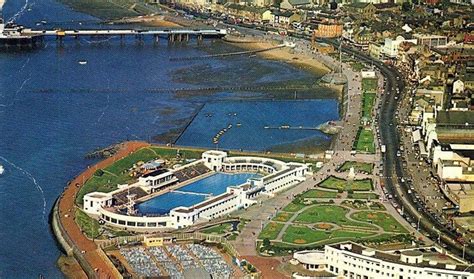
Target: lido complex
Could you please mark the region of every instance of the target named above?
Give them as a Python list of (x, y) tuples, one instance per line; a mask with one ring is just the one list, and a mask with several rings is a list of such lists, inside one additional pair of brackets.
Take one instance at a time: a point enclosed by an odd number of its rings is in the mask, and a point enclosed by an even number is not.
[(138, 231), (155, 231), (182, 228), (224, 216), (236, 210), (243, 209), (257, 203), (256, 198), (262, 195), (272, 196), (279, 191), (289, 188), (303, 181), (308, 173), (308, 168), (306, 164), (292, 162), (288, 163), (278, 160), (268, 158), (243, 156), (229, 157), (226, 152), (212, 150), (203, 153), (201, 159), (174, 169), (165, 169), (151, 163), (146, 164), (151, 170), (140, 176), (137, 182), (132, 184), (118, 185), (118, 189), (109, 193), (97, 192), (88, 193), (83, 199), (83, 208), (86, 213), (99, 219), (109, 225), (123, 229)]

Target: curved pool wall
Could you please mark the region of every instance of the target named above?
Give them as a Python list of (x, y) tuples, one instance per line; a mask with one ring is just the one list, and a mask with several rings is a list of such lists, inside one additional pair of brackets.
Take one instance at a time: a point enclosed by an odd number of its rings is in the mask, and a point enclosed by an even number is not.
[[(212, 175), (177, 189), (178, 192), (170, 192), (153, 198), (137, 205), (138, 211), (143, 214), (160, 215), (164, 215), (169, 213), (171, 209), (181, 206), (189, 207), (203, 201), (210, 196), (216, 196), (225, 192), (228, 186), (237, 186), (246, 182), (249, 178), (262, 177), (258, 174), (246, 173), (231, 174), (227, 173), (216, 173)], [(208, 196), (202, 194), (212, 194)]]

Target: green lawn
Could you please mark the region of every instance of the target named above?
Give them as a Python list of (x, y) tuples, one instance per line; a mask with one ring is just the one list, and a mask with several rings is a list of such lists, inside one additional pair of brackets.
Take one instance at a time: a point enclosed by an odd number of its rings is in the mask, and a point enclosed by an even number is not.
[(372, 223), (381, 227), (387, 232), (407, 233), (407, 231), (401, 224), (396, 221), (394, 217), (389, 214), (384, 212), (370, 211), (360, 211), (350, 215), (353, 219), (365, 222)]
[(374, 93), (363, 92), (362, 103), (362, 116), (367, 118), (370, 119), (372, 118), (372, 112), (376, 96), (376, 94)]
[(330, 176), (321, 182), (318, 186), (324, 188), (339, 190), (345, 191), (349, 190), (358, 191), (368, 191), (372, 190), (372, 181), (369, 179), (349, 181), (339, 178), (332, 176)]
[(269, 238), (267, 239), (272, 240), (276, 239), (279, 233), (282, 229), (284, 226), (284, 224), (273, 222), (271, 222), (267, 225), (266, 225), (259, 235), (258, 239), (262, 239)]
[(359, 62), (352, 62), (351, 65), (352, 69), (357, 72), (359, 72), (365, 68), (365, 65), (363, 63)]
[(99, 235), (99, 230), (100, 226), (98, 222), (98, 221), (90, 217), (85, 213), (79, 209), (75, 211), (75, 220), (76, 222), (87, 237), (92, 239), (93, 238), (97, 238)]
[(324, 222), (329, 223), (336, 224), (340, 226), (359, 226), (371, 228), (372, 227), (370, 224), (352, 221), (346, 218), (345, 215), (350, 211), (346, 208), (334, 205), (319, 205), (308, 208), (301, 213), (296, 217), (295, 222), (306, 223), (310, 224), (313, 223)]
[(300, 196), (303, 198), (335, 198), (337, 197), (339, 193), (331, 191), (326, 191), (314, 189), (312, 189), (305, 192)]
[(281, 222), (285, 222), (289, 221), (289, 220), (293, 215), (293, 213), (285, 212), (280, 212), (271, 220)]
[(378, 79), (376, 78), (366, 78), (362, 79), (362, 92), (376, 93), (377, 92), (378, 84)]
[(355, 193), (348, 194), (348, 198), (354, 199), (358, 199), (367, 200), (367, 199), (374, 200), (379, 198), (379, 195), (378, 195), (374, 193), (369, 193), (353, 192)]
[(337, 170), (342, 172), (349, 171), (351, 167), (354, 167), (354, 171), (357, 172), (361, 172), (369, 174), (371, 174), (373, 170), (374, 165), (372, 163), (368, 163), (351, 161), (347, 161)]
[(306, 205), (298, 203), (297, 203), (294, 201), (293, 201), (289, 204), (284, 208), (283, 207), (283, 211), (290, 212), (296, 212), (306, 207)]
[(372, 130), (370, 129), (366, 129), (361, 127), (359, 131), (358, 132), (354, 148), (355, 150), (368, 153), (375, 153), (374, 135)]
[(285, 232), (282, 239), (285, 242), (295, 244), (308, 244), (326, 240), (333, 239), (336, 241), (340, 241), (346, 239), (359, 239), (365, 237), (369, 237), (375, 233), (343, 230), (327, 231), (314, 230), (306, 227), (294, 226), (289, 226)]
[(203, 233), (212, 234), (224, 234), (227, 232), (231, 231), (232, 226), (231, 225), (230, 223), (223, 223), (225, 224), (221, 224), (206, 228), (202, 230)]

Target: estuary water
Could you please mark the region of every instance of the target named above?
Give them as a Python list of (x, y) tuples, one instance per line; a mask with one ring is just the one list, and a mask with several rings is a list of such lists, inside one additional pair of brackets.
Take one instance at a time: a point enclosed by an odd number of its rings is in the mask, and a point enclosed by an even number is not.
[[(253, 58), (212, 59), (191, 61), (172, 62), (169, 58), (181, 56), (186, 57), (207, 54), (204, 49), (191, 42), (188, 46), (168, 46), (164, 39), (157, 46), (150, 42), (139, 45), (131, 39), (122, 45), (118, 39), (96, 41), (87, 38), (79, 41), (66, 41), (63, 47), (58, 47), (53, 39), (45, 41), (45, 48), (28, 51), (14, 51), (0, 52), (0, 162), (5, 168), (5, 174), (0, 177), (0, 238), (2, 242), (0, 249), (0, 278), (37, 278), (40, 273), (47, 278), (62, 278), (56, 262), (60, 252), (49, 229), (48, 215), (54, 202), (70, 179), (95, 161), (84, 159), (84, 155), (93, 149), (129, 139), (150, 140), (156, 135), (180, 128), (206, 103), (210, 104), (216, 101), (234, 101), (249, 97), (266, 98), (262, 92), (219, 92), (211, 94), (190, 94), (186, 95), (170, 92), (160, 92), (155, 89), (210, 86), (216, 81), (211, 79), (219, 74), (227, 77), (222, 81), (230, 84), (244, 81), (258, 83), (271, 81), (284, 83), (295, 80), (314, 79), (309, 74), (282, 63)], [(47, 21), (46, 29), (58, 26), (75, 28), (100, 27), (94, 18), (74, 11), (52, 0), (10, 0), (5, 4), (3, 12), (5, 19), (14, 18), (17, 23), (30, 27), (43, 28), (35, 24), (43, 20)], [(316, 111), (324, 106), (321, 114), (332, 115), (322, 120), (337, 117), (337, 104), (335, 99), (326, 99), (324, 104), (308, 108)], [(294, 138), (280, 140), (277, 136), (273, 142), (282, 143), (291, 142)], [(190, 81), (189, 76), (202, 74), (204, 70), (207, 75)], [(258, 147), (249, 146), (244, 148), (262, 149), (267, 147), (263, 145)], [(87, 65), (78, 64), (79, 60), (87, 60)], [(317, 121), (311, 121), (311, 125), (318, 125)], [(188, 132), (186, 138), (193, 138)]]

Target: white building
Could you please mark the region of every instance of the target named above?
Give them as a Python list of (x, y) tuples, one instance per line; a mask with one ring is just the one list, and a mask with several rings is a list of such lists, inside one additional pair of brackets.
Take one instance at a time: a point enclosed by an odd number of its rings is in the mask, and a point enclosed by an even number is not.
[[(144, 230), (151, 231), (155, 230), (187, 227), (199, 222), (205, 222), (228, 214), (236, 210), (248, 207), (256, 203), (255, 198), (261, 195), (267, 195), (271, 196), (280, 191), (291, 187), (304, 181), (309, 169), (305, 164), (297, 163), (288, 163), (273, 159), (247, 156), (229, 157), (225, 151), (205, 151), (201, 159), (175, 170), (166, 170), (156, 171), (151, 174), (139, 178), (137, 182), (109, 193), (93, 192), (84, 196), (84, 211), (103, 220), (109, 225), (130, 230)], [(149, 200), (157, 195), (156, 191), (167, 192), (172, 184), (174, 191), (185, 185), (190, 181), (180, 183), (177, 178), (178, 172), (189, 167), (198, 165), (206, 169), (207, 173), (192, 179), (192, 181), (209, 175), (213, 172), (240, 173), (264, 173), (264, 177), (248, 179), (245, 183), (235, 186), (229, 185), (224, 193), (187, 207), (181, 206), (171, 209), (168, 214), (148, 216), (135, 212), (131, 213), (124, 210), (130, 207), (127, 203), (132, 198), (138, 202)]]
[(396, 39), (386, 38), (385, 39), (383, 47), (383, 54), (388, 57), (393, 58), (397, 58), (398, 56), (398, 52), (400, 44), (404, 42), (410, 42), (416, 44), (417, 44), (417, 40), (413, 39), (411, 40), (407, 40), (403, 37), (401, 36), (397, 36)]
[[(317, 267), (317, 271), (324, 267), (325, 271), (329, 272), (340, 278), (374, 279), (385, 278), (408, 279), (432, 279), (436, 278), (451, 279), (474, 279), (472, 267), (464, 262), (450, 255), (442, 254), (450, 259), (444, 263), (439, 263), (432, 260), (425, 259), (425, 254), (420, 249), (410, 249), (399, 251), (400, 253), (380, 251), (369, 248), (353, 243), (347, 243), (343, 244), (326, 245), (323, 252), (316, 253), (309, 251), (305, 251), (302, 255), (295, 253), (294, 258), (304, 265), (307, 269), (312, 270)], [(315, 278), (313, 277), (306, 277), (299, 274), (293, 278)], [(321, 253), (324, 253), (324, 259), (321, 258)]]
[(462, 94), (464, 91), (464, 83), (460, 80), (456, 80), (453, 84), (453, 94)]

